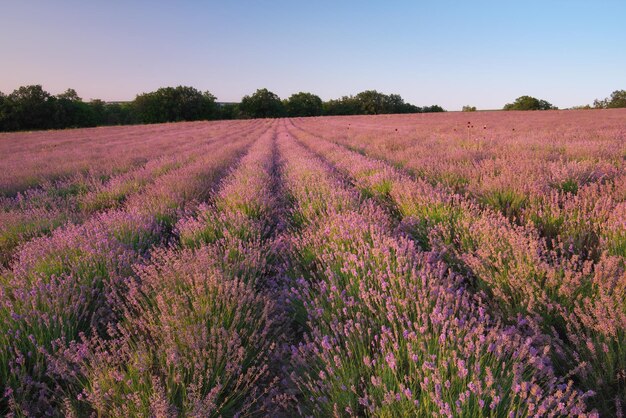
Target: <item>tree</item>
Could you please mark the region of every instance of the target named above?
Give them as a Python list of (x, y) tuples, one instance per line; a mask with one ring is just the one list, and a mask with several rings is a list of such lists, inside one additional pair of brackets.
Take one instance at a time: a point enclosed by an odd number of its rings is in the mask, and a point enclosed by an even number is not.
[(320, 97), (311, 93), (300, 92), (290, 96), (285, 102), (284, 105), (288, 116), (293, 117), (320, 116), (323, 111), (322, 101)]
[(53, 128), (55, 124), (54, 116), (55, 110), (55, 98), (43, 89), (41, 85), (32, 85), (28, 86), (23, 86), (13, 91), (10, 95), (5, 98), (4, 123), (6, 130), (17, 130), (48, 129)]
[(356, 96), (344, 96), (340, 99), (330, 100), (323, 104), (324, 114), (329, 115), (357, 115), (368, 114), (372, 115), (379, 114), (404, 113), (417, 113), (421, 112), (421, 108), (405, 102), (399, 94), (391, 94), (387, 95), (374, 90), (367, 90), (357, 94)]
[(228, 120), (239, 119), (241, 115), (239, 108), (239, 104), (235, 103), (224, 103), (219, 106), (219, 119)]
[(434, 112), (442, 112), (446, 110), (437, 105), (429, 106), (421, 108), (412, 104), (406, 103), (399, 94), (391, 94), (387, 95), (373, 90), (368, 90), (360, 93), (355, 96), (344, 96), (340, 99), (332, 100), (323, 103), (324, 115), (351, 115), (374, 114), (411, 113)]
[(558, 108), (547, 101), (542, 99), (543, 100), (539, 100), (539, 109), (537, 110), (557, 110)]
[(58, 95), (57, 94), (57, 99), (62, 100), (66, 100), (70, 102), (82, 102), (82, 98), (80, 98), (75, 90), (71, 88), (68, 88), (65, 92)]
[(387, 99), (385, 95), (375, 90), (367, 90), (357, 94), (355, 97), (359, 104), (361, 109), (361, 114), (371, 115), (375, 115), (384, 113), (388, 113), (386, 107)]
[(412, 113), (421, 113), (421, 109), (419, 107), (409, 103), (404, 103), (400, 110), (401, 111), (393, 112), (396, 113), (401, 113), (405, 114)]
[(626, 90), (617, 90), (612, 93), (610, 97), (602, 100), (595, 99), (594, 103), (594, 108), (622, 108), (626, 107)]
[(54, 123), (56, 128), (79, 127), (95, 126), (95, 122), (93, 119), (89, 105), (83, 102), (74, 89), (69, 88), (63, 93), (56, 96)]
[(258, 90), (250, 96), (247, 95), (242, 98), (239, 108), (244, 117), (253, 118), (273, 118), (285, 116), (285, 111), (284, 106), (279, 97), (274, 93), (265, 88)]
[(330, 116), (341, 115), (354, 115), (361, 114), (361, 110), (359, 102), (352, 96), (344, 96), (339, 99), (330, 100), (323, 103), (323, 113)]
[(518, 97), (513, 103), (506, 104), (503, 108), (505, 110), (552, 110), (557, 108), (545, 100), (541, 100), (527, 95)]
[(93, 126), (97, 126), (108, 125), (107, 120), (107, 108), (106, 110), (107, 104), (103, 100), (97, 99), (93, 99), (88, 104), (90, 111), (90, 118)]
[(478, 109), (475, 106), (465, 105), (462, 109), (463, 112), (474, 112)]
[(125, 125), (138, 122), (137, 121), (133, 111), (132, 103), (107, 103), (98, 99), (96, 99), (91, 101), (87, 104), (89, 109), (89, 120), (90, 126), (117, 125)]
[(401, 96), (397, 94), (384, 95), (384, 113), (398, 114), (411, 113), (419, 113), (420, 109), (416, 106), (405, 102)]
[(153, 92), (141, 94), (136, 97), (132, 105), (140, 122), (147, 123), (156, 123), (182, 121), (207, 120), (217, 117), (217, 106), (215, 103), (216, 98), (209, 92), (202, 92), (192, 87), (182, 86), (161, 88)]
[(593, 103), (593, 107), (597, 109), (606, 109), (608, 106), (608, 98), (604, 98), (606, 99), (595, 99)]
[(402, 97), (397, 94), (391, 94), (387, 95), (374, 90), (367, 90), (356, 95), (355, 98), (361, 108), (359, 114), (388, 114), (411, 113), (419, 113), (424, 110), (409, 103), (405, 103)]
[(433, 105), (429, 106), (425, 106), (421, 108), (421, 112), (424, 113), (431, 113), (446, 112), (446, 110), (440, 106), (438, 105)]
[[(135, 123), (141, 123), (141, 122), (135, 112), (132, 103), (105, 103), (105, 125), (123, 125)], [(186, 120), (193, 120), (191, 119), (183, 119)], [(211, 116), (209, 113), (207, 116)]]
[(0, 92), (0, 132), (8, 130), (8, 128), (4, 125), (7, 123), (8, 109), (8, 101), (7, 97), (4, 93)]

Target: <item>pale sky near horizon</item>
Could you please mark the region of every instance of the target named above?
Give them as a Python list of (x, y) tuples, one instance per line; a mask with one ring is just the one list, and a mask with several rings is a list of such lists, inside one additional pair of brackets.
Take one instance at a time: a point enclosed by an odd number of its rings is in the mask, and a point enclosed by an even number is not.
[(299, 91), (313, 92), (326, 100), (370, 89), (401, 95), (406, 101), (420, 106), (438, 104), (449, 110), (458, 110), (464, 105), (474, 105), (481, 109), (496, 109), (524, 94), (544, 99), (562, 108), (589, 103), (626, 86), (626, 1), (579, 1), (553, 0), (512, 2), (496, 1), (392, 1), (382, 2), (354, 1), (172, 1), (0, 0), (0, 90), (6, 94), (22, 85), (39, 84), (55, 95), (71, 87), (84, 99), (131, 100), (138, 94), (166, 86), (187, 85), (212, 92), (221, 101), (236, 101), (264, 86), (284, 98)]

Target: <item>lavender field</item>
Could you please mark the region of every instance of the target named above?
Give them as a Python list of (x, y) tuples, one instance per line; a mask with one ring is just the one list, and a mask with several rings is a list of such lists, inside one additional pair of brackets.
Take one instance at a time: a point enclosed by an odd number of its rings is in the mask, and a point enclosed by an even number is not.
[(0, 414), (14, 416), (178, 417), (315, 416), (424, 416), (465, 417), (624, 416), (626, 399), (626, 109), (572, 111), (454, 113), (219, 121), (0, 134), (0, 355)]

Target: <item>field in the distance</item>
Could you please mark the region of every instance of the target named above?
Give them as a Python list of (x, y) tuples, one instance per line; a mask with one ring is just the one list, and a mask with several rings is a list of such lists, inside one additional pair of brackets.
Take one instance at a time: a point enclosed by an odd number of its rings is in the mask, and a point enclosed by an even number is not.
[(74, 416), (468, 416), (614, 416), (626, 409), (626, 110), (452, 113), (205, 122), (6, 134), (0, 137), (0, 414)]

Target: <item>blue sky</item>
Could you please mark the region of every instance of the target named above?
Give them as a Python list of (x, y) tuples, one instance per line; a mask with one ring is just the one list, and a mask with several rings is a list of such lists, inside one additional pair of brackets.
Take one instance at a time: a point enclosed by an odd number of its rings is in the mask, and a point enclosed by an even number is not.
[(483, 109), (499, 108), (523, 94), (534, 95), (561, 107), (590, 103), (626, 86), (626, 1), (431, 1), (309, 1), (68, 1), (3, 0), (0, 6), (0, 92), (9, 93), (19, 85), (40, 84), (55, 95), (72, 86), (84, 99), (131, 100), (137, 94), (165, 86), (188, 85), (212, 92), (221, 101), (235, 101), (263, 86), (284, 98), (298, 91), (311, 91), (326, 100), (370, 89), (399, 94), (407, 101), (419, 105), (438, 104), (453, 111), (468, 103)]

